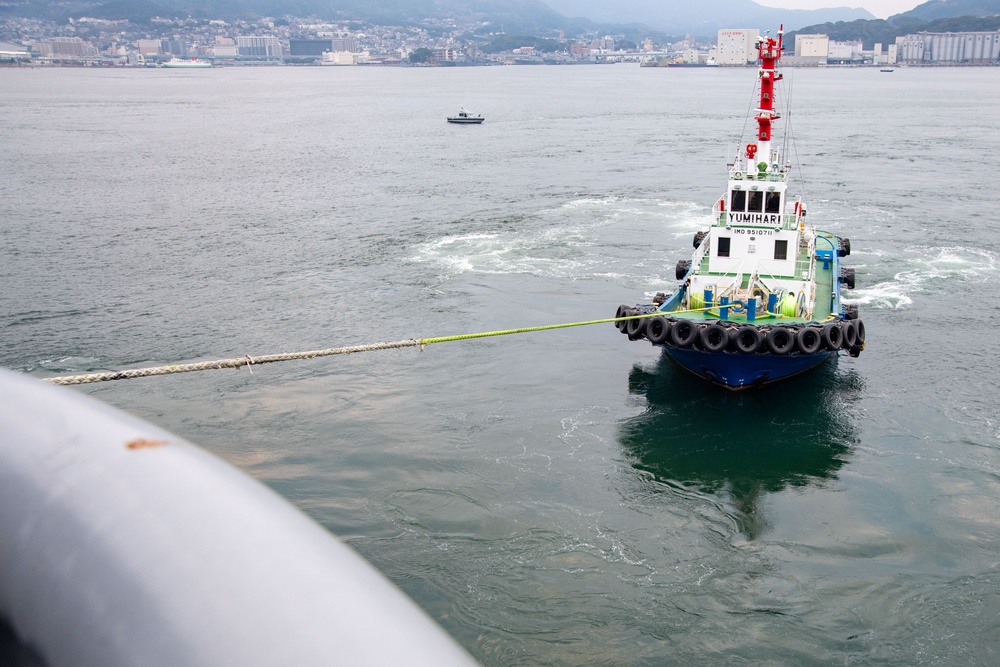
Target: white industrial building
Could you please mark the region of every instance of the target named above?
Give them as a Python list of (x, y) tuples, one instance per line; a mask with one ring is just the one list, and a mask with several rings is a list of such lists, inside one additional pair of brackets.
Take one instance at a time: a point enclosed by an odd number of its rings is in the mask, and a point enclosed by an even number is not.
[(718, 31), (716, 61), (718, 65), (739, 65), (744, 66), (750, 63), (755, 63), (758, 57), (756, 46), (760, 33), (758, 29), (725, 29)]
[(899, 63), (918, 64), (950, 63), (963, 64), (994, 64), (1000, 61), (1000, 31), (993, 32), (970, 32), (920, 33), (896, 37), (896, 58)]

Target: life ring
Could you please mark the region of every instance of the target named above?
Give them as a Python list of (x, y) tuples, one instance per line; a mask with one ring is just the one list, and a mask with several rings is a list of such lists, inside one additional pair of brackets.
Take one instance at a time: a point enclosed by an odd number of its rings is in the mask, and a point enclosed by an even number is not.
[(754, 354), (759, 350), (763, 341), (763, 337), (757, 327), (749, 326), (742, 326), (737, 330), (733, 336), (734, 343), (738, 351), (745, 354)]
[(646, 336), (650, 342), (656, 345), (660, 345), (666, 342), (670, 338), (671, 323), (661, 316), (650, 318), (646, 326)]
[(737, 170), (734, 174), (736, 180), (742, 180), (743, 176), (743, 173)]
[(694, 323), (688, 320), (680, 320), (671, 327), (671, 339), (676, 347), (686, 348), (691, 346), (697, 337), (699, 332)]
[(758, 146), (754, 143), (747, 143), (745, 150), (745, 155), (748, 160), (753, 160), (757, 152)]
[(840, 323), (844, 334), (843, 347), (847, 349), (854, 347), (857, 341), (857, 330), (854, 319)]
[(799, 216), (801, 209), (801, 202), (797, 201), (794, 204), (794, 212), (795, 216)]
[(835, 323), (828, 323), (823, 327), (821, 335), (824, 344), (828, 350), (836, 351), (840, 349), (843, 344), (843, 332), (839, 325)]
[(627, 322), (626, 332), (630, 340), (637, 340), (642, 338), (645, 333), (647, 322), (646, 318), (639, 318), (635, 319), (629, 320)]
[(795, 335), (797, 349), (804, 354), (813, 354), (818, 352), (823, 343), (820, 331), (814, 327), (801, 327)]
[(767, 332), (766, 338), (766, 343), (769, 350), (776, 355), (784, 355), (791, 352), (795, 345), (795, 337), (793, 333), (789, 328), (783, 327), (776, 327)]
[(713, 323), (699, 331), (699, 345), (704, 350), (711, 353), (716, 353), (721, 351), (728, 345), (729, 339), (729, 333), (726, 328), (719, 324)]

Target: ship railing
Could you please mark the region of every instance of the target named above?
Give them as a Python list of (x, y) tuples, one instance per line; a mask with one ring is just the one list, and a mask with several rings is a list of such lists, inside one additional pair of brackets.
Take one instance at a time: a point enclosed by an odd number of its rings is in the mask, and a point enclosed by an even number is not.
[[(742, 260), (734, 266), (732, 270), (715, 277), (715, 283), (706, 284), (705, 288), (711, 288), (712, 294), (712, 304), (705, 305), (718, 305), (722, 297), (728, 297), (731, 302), (737, 300), (740, 292), (743, 280), (743, 262)], [(725, 280), (732, 276), (732, 281)]]
[(710, 242), (702, 242), (695, 251), (692, 257), (692, 262), (691, 266), (692, 268), (700, 266), (708, 252), (710, 246)]
[(808, 273), (806, 279), (809, 292), (805, 305), (807, 317), (811, 319), (814, 315), (817, 295), (816, 292), (816, 247), (815, 236), (809, 242), (806, 249), (809, 263)]

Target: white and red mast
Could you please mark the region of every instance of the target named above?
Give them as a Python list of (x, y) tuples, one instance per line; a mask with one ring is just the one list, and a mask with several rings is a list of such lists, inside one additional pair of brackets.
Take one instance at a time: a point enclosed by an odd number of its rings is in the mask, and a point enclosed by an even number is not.
[(779, 28), (777, 39), (769, 35), (765, 37), (758, 37), (757, 46), (759, 63), (760, 97), (756, 118), (758, 125), (757, 144), (747, 144), (746, 155), (751, 169), (755, 164), (755, 155), (759, 153), (760, 160), (768, 164), (775, 159), (771, 152), (772, 131), (772, 121), (781, 116), (774, 110), (774, 95), (775, 83), (781, 79), (782, 75), (776, 71), (777, 64), (781, 57), (783, 33), (783, 24)]

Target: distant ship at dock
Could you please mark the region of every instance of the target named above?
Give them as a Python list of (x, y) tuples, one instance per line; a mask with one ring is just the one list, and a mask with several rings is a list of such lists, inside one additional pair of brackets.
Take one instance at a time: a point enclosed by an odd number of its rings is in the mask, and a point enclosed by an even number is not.
[(199, 60), (195, 58), (191, 59), (181, 59), (174, 57), (162, 64), (163, 67), (168, 68), (195, 68), (199, 69), (206, 68), (210, 68), (214, 65), (211, 61)]

